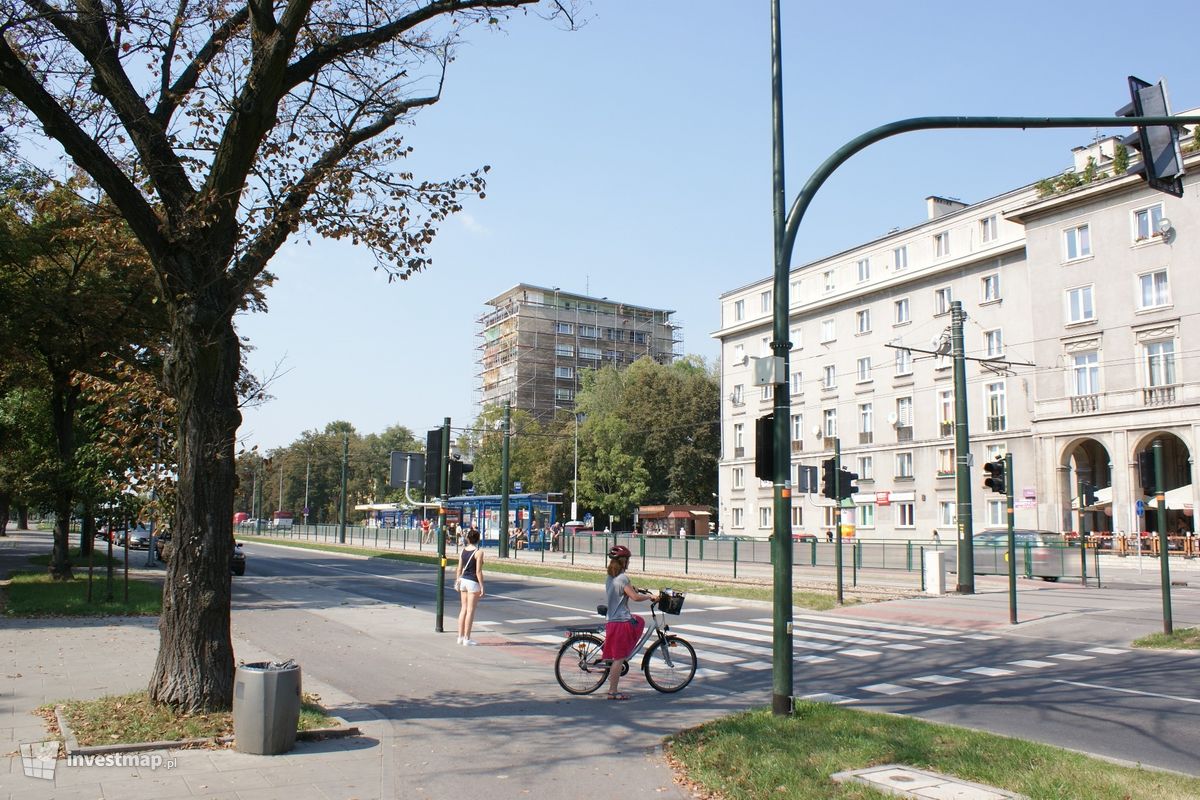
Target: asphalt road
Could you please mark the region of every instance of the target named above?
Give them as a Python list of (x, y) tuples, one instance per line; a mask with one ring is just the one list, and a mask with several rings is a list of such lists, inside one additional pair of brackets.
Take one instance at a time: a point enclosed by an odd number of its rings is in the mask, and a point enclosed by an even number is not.
[[(414, 765), (410, 748), (397, 748), (396, 774), (421, 774), (421, 788), (434, 796), (455, 786), (454, 774), (509, 775), (514, 787), (533, 777), (572, 786), (581, 775), (606, 770), (604, 755), (619, 747), (637, 754), (674, 730), (738, 709), (770, 703), (772, 674), (770, 606), (690, 597), (683, 614), (670, 620), (673, 630), (694, 643), (701, 668), (693, 685), (678, 695), (659, 695), (634, 673), (621, 685), (636, 696), (631, 704), (570, 697), (553, 678), (553, 658), (567, 626), (602, 622), (593, 609), (603, 599), (601, 587), (489, 574), (475, 632), (480, 648), (459, 648), (454, 643), (458, 603), (447, 572), (444, 633), (435, 633), (435, 574), (426, 566), (249, 543), (248, 575), (234, 580), (235, 629), (275, 653), (295, 656), (307, 672), (365, 702), (365, 711), (393, 718), (397, 737), (429, 735), (428, 759)], [(1200, 772), (1200, 684), (1196, 677), (1197, 655), (1130, 650), (1087, 616), (1014, 630), (890, 621), (871, 607), (825, 614), (795, 612), (794, 694), (1014, 735), (1115, 758), (1195, 774)], [(633, 760), (639, 769), (653, 771), (652, 759)]]

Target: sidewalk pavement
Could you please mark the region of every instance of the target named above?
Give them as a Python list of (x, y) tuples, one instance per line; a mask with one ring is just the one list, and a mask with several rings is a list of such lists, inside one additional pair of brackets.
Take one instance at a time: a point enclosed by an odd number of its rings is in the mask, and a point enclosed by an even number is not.
[[(0, 739), (9, 742), (7, 770), (0, 765), (0, 800), (77, 800), (159, 798), (266, 800), (371, 800), (375, 798), (568, 797), (601, 785), (609, 796), (689, 797), (674, 781), (655, 744), (674, 730), (742, 708), (746, 698), (697, 694), (652, 707), (663, 723), (652, 725), (638, 715), (639, 702), (612, 704), (590, 698), (567, 698), (547, 676), (544, 654), (497, 637), (478, 648), (456, 648), (448, 634), (431, 638), (428, 612), (385, 604), (341, 608), (334, 602), (311, 603), (311, 586), (264, 581), (253, 589), (257, 599), (234, 612), (234, 645), (238, 660), (252, 661), (291, 656), (301, 646), (313, 668), (303, 672), (304, 690), (318, 693), (327, 707), (363, 730), (359, 738), (298, 743), (295, 750), (282, 756), (254, 756), (227, 750), (171, 750), (161, 766), (74, 766), (58, 760), (52, 781), (24, 775), (17, 745), (47, 739), (43, 722), (31, 713), (37, 706), (67, 697), (81, 699), (140, 690), (146, 686), (158, 646), (156, 620), (147, 618), (0, 620), (0, 653), (5, 679), (0, 695)], [(1159, 595), (1149, 587), (1121, 590), (1021, 581), (1017, 634), (1118, 645), (1158, 629)], [(1008, 626), (1008, 591), (999, 578), (981, 577), (977, 594), (910, 598), (844, 608), (832, 613), (873, 619), (994, 629)], [(0, 571), (7, 571), (31, 552), (45, 551), (46, 535), (21, 533), (0, 541)], [(333, 685), (362, 685), (349, 679), (356, 669), (370, 672), (372, 659), (388, 670), (381, 693), (395, 699), (355, 696)], [(1200, 625), (1200, 579), (1176, 591), (1175, 626)]]

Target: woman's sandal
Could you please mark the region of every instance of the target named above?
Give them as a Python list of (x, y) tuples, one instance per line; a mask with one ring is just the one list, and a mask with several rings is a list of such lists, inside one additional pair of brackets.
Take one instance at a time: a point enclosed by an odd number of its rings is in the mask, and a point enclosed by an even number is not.
[(631, 699), (629, 695), (624, 693), (618, 692), (615, 693), (611, 692), (607, 694), (607, 700), (620, 701), (627, 701)]

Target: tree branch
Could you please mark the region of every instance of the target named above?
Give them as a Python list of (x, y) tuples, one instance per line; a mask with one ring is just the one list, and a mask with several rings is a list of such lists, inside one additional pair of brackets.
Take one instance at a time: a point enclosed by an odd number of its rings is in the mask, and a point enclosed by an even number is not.
[[(248, 7), (242, 7), (217, 28), (169, 89), (165, 86), (169, 72), (167, 59), (164, 58), (163, 80), (164, 86), (158, 103), (152, 115), (158, 124), (165, 129), (179, 104), (195, 87), (202, 72), (207, 66), (220, 52), (233, 35), (247, 22), (249, 15)], [(186, 1), (181, 0), (181, 9)]]

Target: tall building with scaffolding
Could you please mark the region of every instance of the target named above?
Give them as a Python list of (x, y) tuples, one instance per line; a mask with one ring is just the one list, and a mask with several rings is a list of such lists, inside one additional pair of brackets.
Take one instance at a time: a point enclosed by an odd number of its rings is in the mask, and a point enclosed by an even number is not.
[(478, 401), (481, 407), (511, 401), (513, 407), (527, 411), (540, 420), (550, 419), (558, 408), (573, 409), (583, 372), (609, 365), (621, 367), (647, 356), (664, 365), (682, 355), (682, 330), (671, 320), (674, 310), (658, 309), (521, 283), (485, 302), (492, 310), (478, 317)]

